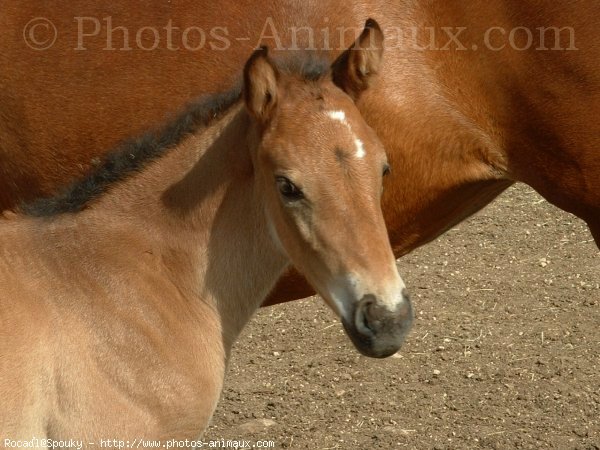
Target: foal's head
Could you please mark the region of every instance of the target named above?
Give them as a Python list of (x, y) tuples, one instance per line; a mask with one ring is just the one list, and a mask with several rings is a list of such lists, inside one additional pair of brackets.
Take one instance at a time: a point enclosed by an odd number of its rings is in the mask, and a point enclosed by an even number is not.
[(256, 51), (246, 65), (244, 73), (246, 107), (255, 123), (259, 142), (253, 160), (257, 185), (265, 199), (265, 211), (272, 236), (278, 246), (341, 318), (347, 332), (359, 350), (369, 356), (384, 357), (398, 351), (412, 318), (411, 306), (403, 283), (397, 271), (380, 206), (382, 179), (389, 171), (384, 148), (373, 130), (364, 122), (353, 102), (369, 85), (378, 70), (382, 55), (382, 32), (374, 21), (368, 21), (365, 29), (354, 45), (335, 62), (329, 74), (313, 81), (280, 71), (267, 55), (266, 48)]

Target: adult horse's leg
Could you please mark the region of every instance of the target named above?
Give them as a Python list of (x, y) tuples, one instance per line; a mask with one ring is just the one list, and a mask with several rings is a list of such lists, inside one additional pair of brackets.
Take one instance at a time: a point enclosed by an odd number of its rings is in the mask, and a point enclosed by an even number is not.
[(588, 221), (588, 226), (597, 246), (600, 250), (600, 219), (599, 219), (595, 221)]

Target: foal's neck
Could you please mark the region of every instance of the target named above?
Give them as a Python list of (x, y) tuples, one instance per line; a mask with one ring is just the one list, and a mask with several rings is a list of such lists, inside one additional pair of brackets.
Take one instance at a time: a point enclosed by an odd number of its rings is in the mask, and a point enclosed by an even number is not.
[(287, 264), (287, 259), (277, 248), (271, 239), (264, 212), (263, 200), (255, 187), (251, 153), (255, 150), (255, 140), (248, 137), (252, 134), (252, 125), (245, 110), (238, 104), (207, 128), (190, 136), (142, 172), (123, 183), (98, 202), (95, 208), (98, 217), (116, 217), (139, 224), (150, 235), (161, 252), (168, 254), (173, 266), (165, 268), (183, 285), (188, 286), (196, 300), (209, 305), (219, 315), (222, 325), (225, 348), (229, 348), (245, 324), (272, 288)]

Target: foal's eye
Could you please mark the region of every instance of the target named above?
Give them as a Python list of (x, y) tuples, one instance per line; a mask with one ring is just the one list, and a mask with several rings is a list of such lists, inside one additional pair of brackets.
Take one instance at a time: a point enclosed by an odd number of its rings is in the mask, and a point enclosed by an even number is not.
[(300, 200), (304, 198), (302, 191), (293, 183), (289, 179), (285, 177), (277, 177), (276, 180), (279, 191), (283, 198), (288, 201), (296, 201)]
[(389, 164), (385, 164), (383, 168), (382, 174), (384, 177), (390, 174), (391, 172), (391, 168)]

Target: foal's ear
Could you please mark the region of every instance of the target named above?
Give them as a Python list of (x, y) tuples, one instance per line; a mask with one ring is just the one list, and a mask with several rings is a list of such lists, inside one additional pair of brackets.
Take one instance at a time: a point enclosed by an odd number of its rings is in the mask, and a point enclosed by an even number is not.
[(363, 31), (352, 46), (338, 57), (332, 66), (332, 77), (335, 84), (356, 100), (363, 91), (367, 89), (379, 70), (381, 65), (383, 54), (383, 46), (384, 36), (380, 27), (376, 21), (369, 18), (366, 22)]
[(248, 60), (244, 68), (244, 98), (246, 107), (249, 113), (260, 122), (264, 125), (271, 118), (277, 101), (277, 89), (278, 71), (268, 56), (268, 50), (265, 45), (255, 51)]

